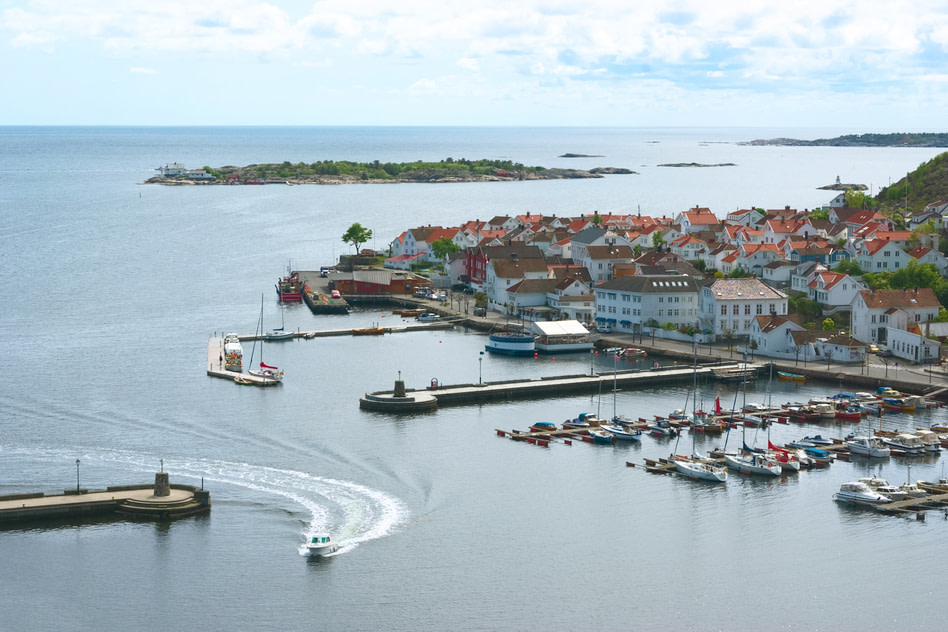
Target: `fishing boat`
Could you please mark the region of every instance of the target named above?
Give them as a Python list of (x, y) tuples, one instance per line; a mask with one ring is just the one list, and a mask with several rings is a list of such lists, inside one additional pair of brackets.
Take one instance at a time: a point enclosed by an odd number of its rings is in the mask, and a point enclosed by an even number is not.
[(329, 534), (323, 533), (312, 536), (306, 546), (308, 554), (312, 556), (325, 556), (338, 551), (338, 546), (331, 538)]
[(291, 302), (301, 302), (304, 284), (300, 278), (298, 272), (288, 271), (287, 276), (280, 278), (275, 286), (279, 301), (286, 303)]
[(834, 500), (845, 503), (856, 504), (882, 504), (892, 502), (889, 498), (878, 492), (872, 490), (865, 482), (858, 481), (847, 482), (842, 484), (839, 491), (833, 496)]
[(229, 371), (242, 372), (242, 348), (239, 336), (235, 333), (229, 333), (224, 336), (223, 347), (223, 352), (225, 363), (225, 369)]
[(892, 454), (890, 448), (884, 445), (879, 437), (859, 436), (855, 436), (845, 442), (851, 454), (861, 456), (872, 458), (883, 458), (888, 457)]
[(801, 382), (805, 382), (807, 378), (805, 375), (792, 373), (784, 371), (777, 371), (779, 379), (783, 381)]

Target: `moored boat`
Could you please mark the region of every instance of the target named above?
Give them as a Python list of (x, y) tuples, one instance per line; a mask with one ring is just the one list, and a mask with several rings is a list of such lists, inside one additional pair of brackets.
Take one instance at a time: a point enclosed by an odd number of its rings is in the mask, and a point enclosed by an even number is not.
[(779, 379), (783, 381), (803, 382), (807, 379), (805, 375), (792, 373), (784, 371), (777, 371)]
[(602, 444), (611, 444), (614, 440), (614, 436), (610, 433), (600, 428), (590, 428), (588, 431), (588, 435), (593, 443)]
[(242, 348), (239, 337), (236, 333), (229, 333), (224, 336), (223, 351), (225, 363), (225, 369), (231, 371), (242, 372)]
[(872, 458), (880, 458), (889, 457), (891, 453), (890, 448), (884, 445), (878, 437), (860, 436), (856, 436), (845, 442), (848, 447), (851, 454), (861, 456)]
[(485, 348), (488, 352), (504, 355), (519, 356), (531, 356), (536, 353), (535, 336), (532, 334), (524, 332), (499, 332), (490, 334), (488, 342)]
[(914, 434), (901, 433), (891, 437), (884, 437), (880, 440), (892, 450), (896, 450), (900, 454), (913, 456), (914, 455), (921, 455), (926, 452), (926, 448), (920, 437)]
[(724, 454), (725, 461), (729, 469), (734, 469), (741, 473), (745, 474), (769, 476), (779, 476), (782, 472), (782, 467), (771, 455), (751, 453), (746, 455), (736, 454)]
[(530, 426), (530, 432), (547, 432), (556, 430), (556, 424), (552, 422), (537, 422)]
[(303, 283), (299, 276), (298, 272), (289, 272), (288, 275), (279, 279), (275, 286), (278, 297), (281, 302), (302, 302)]
[(695, 480), (701, 480), (715, 482), (725, 482), (727, 479), (727, 468), (719, 466), (699, 460), (694, 455), (690, 458), (686, 457), (673, 457), (672, 461), (677, 472), (682, 475)]
[(641, 429), (632, 429), (610, 424), (601, 424), (600, 427), (601, 428), (613, 436), (616, 440), (629, 441), (640, 441), (642, 433)]
[(840, 490), (833, 496), (834, 500), (840, 502), (856, 504), (882, 504), (891, 502), (889, 498), (878, 492), (872, 490), (866, 483), (859, 481), (845, 482), (840, 486)]

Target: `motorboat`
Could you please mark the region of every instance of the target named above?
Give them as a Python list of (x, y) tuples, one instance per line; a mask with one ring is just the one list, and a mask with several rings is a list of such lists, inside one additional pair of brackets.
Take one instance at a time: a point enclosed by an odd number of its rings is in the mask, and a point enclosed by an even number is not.
[(941, 441), (937, 434), (931, 430), (917, 429), (915, 433), (921, 440), (926, 449), (927, 452), (941, 452)]
[(904, 500), (908, 498), (908, 494), (900, 489), (896, 486), (889, 483), (886, 479), (878, 477), (862, 477), (858, 480), (866, 485), (872, 490), (883, 495), (893, 501)]
[(809, 447), (804, 449), (805, 454), (818, 466), (825, 466), (831, 464), (834, 458), (832, 454), (824, 450), (814, 447)]
[(677, 435), (677, 429), (666, 420), (658, 419), (653, 423), (648, 425), (649, 434), (658, 437), (669, 437)]
[(312, 536), (306, 546), (308, 554), (312, 556), (325, 556), (338, 551), (338, 546), (331, 538), (329, 534), (325, 533), (320, 533)]
[(892, 502), (889, 498), (878, 492), (872, 490), (866, 483), (859, 481), (845, 482), (840, 486), (840, 490), (832, 497), (838, 502), (857, 504), (882, 504)]
[(613, 443), (614, 439), (612, 434), (600, 428), (590, 428), (588, 431), (588, 435), (593, 443), (602, 444), (609, 444)]
[(557, 430), (556, 424), (552, 422), (544, 422), (540, 421), (542, 422), (537, 422), (530, 426), (530, 432), (548, 432), (552, 431)]
[(415, 318), (416, 321), (422, 323), (429, 323), (438, 321), (441, 318), (438, 314), (426, 312), (426, 313), (421, 314)]
[(883, 444), (881, 440), (877, 437), (861, 436), (855, 436), (851, 439), (844, 442), (848, 447), (851, 454), (873, 458), (881, 457), (882, 458), (891, 456), (891, 452), (890, 448)]
[(818, 434), (813, 436), (805, 436), (802, 440), (802, 442), (809, 443), (816, 445), (833, 445), (833, 440), (825, 438)]
[(896, 450), (899, 454), (911, 456), (924, 454), (926, 451), (926, 447), (921, 438), (915, 434), (901, 433), (891, 437), (884, 437), (880, 440), (892, 450)]
[(289, 331), (285, 331), (281, 328), (272, 330), (264, 335), (264, 340), (269, 341), (283, 341), (293, 339), (295, 336), (295, 332)]

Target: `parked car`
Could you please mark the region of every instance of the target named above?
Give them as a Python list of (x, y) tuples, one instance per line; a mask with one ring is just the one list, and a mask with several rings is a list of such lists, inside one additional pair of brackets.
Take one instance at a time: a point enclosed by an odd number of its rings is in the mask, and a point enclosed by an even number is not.
[(875, 344), (871, 343), (867, 345), (867, 349), (869, 353), (876, 353), (879, 351), (879, 347)]
[(334, 289), (332, 290), (331, 291), (331, 298), (336, 299), (342, 299), (341, 294), (338, 290)]
[(484, 307), (475, 307), (474, 310), (474, 316), (479, 317), (485, 317), (487, 312), (486, 308)]
[(880, 357), (891, 357), (894, 355), (892, 351), (886, 348), (880, 348), (876, 351), (876, 355)]
[(610, 326), (606, 324), (602, 324), (604, 325), (597, 325), (596, 329), (600, 333), (611, 333), (612, 331)]

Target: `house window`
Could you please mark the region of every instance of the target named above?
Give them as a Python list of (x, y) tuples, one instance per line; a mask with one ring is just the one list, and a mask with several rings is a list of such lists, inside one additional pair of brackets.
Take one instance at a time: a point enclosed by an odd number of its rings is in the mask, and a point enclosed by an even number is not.
[(658, 297), (658, 301), (659, 303), (663, 303), (664, 301), (664, 297)]
[(721, 307), (721, 315), (726, 315), (727, 313), (727, 306), (722, 304)]
[(756, 307), (756, 313), (757, 315), (761, 315), (763, 312), (763, 305), (761, 304), (757, 304)]
[(736, 304), (732, 306), (732, 314), (735, 315), (739, 315), (740, 311), (740, 306)]
[(744, 329), (746, 330), (750, 328), (750, 322), (752, 322), (748, 320), (744, 320)]
[(751, 313), (751, 306), (750, 304), (746, 304), (744, 307), (744, 314), (746, 315), (750, 315)]

